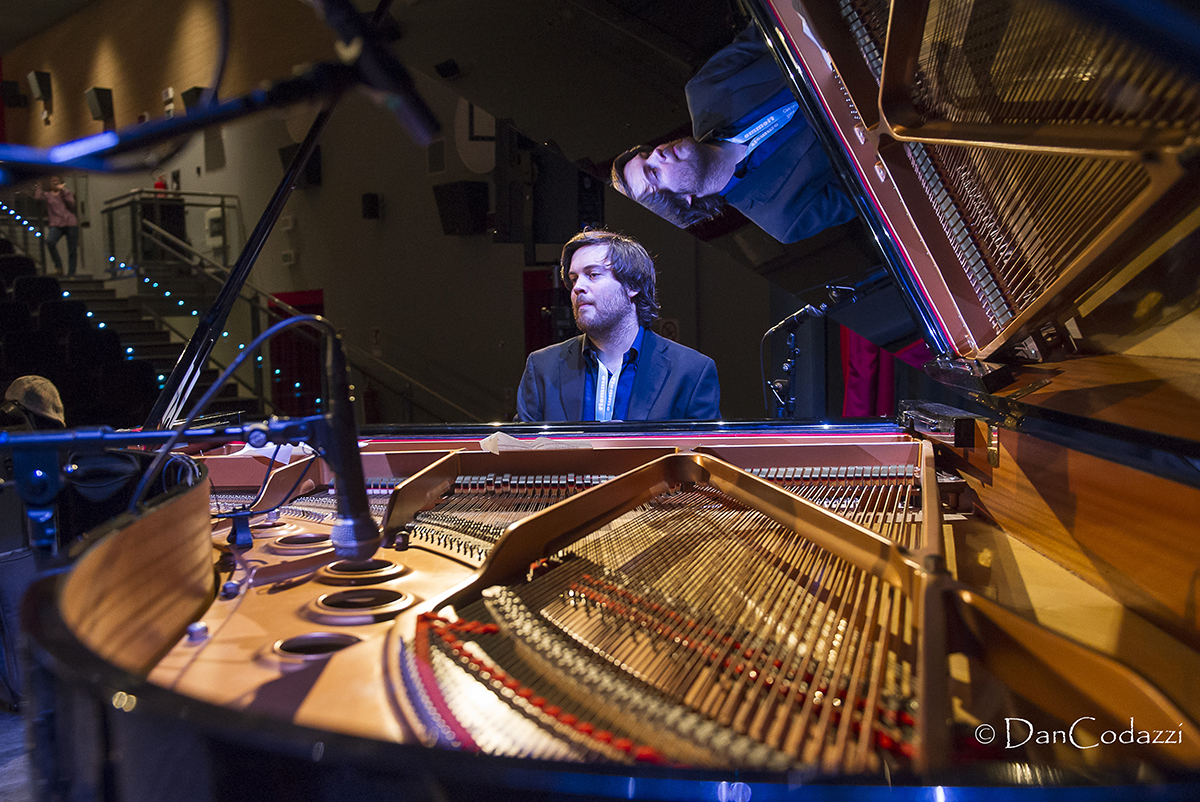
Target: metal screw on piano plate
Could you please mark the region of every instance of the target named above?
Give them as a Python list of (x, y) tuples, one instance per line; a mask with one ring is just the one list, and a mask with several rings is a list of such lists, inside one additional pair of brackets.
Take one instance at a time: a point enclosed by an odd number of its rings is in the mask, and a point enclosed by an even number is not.
[(209, 632), (208, 625), (202, 621), (198, 621), (192, 623), (187, 626), (187, 640), (190, 642), (197, 642), (205, 640), (209, 637)]
[(882, 161), (877, 161), (874, 166), (877, 176), (881, 182), (887, 182), (887, 174), (886, 169)]
[(865, 144), (866, 140), (866, 134), (865, 130), (862, 125), (855, 125), (853, 130), (860, 144)]
[(720, 782), (717, 788), (717, 797), (720, 802), (750, 802), (752, 796), (752, 792), (750, 786), (742, 782)]

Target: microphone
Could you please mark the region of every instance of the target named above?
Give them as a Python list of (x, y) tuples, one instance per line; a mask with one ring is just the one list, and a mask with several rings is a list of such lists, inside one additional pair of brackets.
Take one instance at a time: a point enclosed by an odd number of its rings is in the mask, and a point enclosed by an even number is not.
[(824, 316), (827, 310), (827, 306), (823, 303), (816, 307), (809, 303), (770, 328), (763, 336), (764, 339), (770, 336), (781, 329), (788, 326), (797, 324), (802, 318), (809, 317), (815, 318)]
[(381, 534), (370, 510), (357, 437), (357, 431), (348, 382), (346, 361), (340, 338), (327, 322), (321, 320), (330, 330), (326, 337), (326, 373), (329, 378), (328, 411), (319, 430), (325, 458), (335, 472), (336, 494), (336, 517), (331, 534), (331, 540), (337, 557), (347, 560), (366, 560), (371, 558), (381, 545)]

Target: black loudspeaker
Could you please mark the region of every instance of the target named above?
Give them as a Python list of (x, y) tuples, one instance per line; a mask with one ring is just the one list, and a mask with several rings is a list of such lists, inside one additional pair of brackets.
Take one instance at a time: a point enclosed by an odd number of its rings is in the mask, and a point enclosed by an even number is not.
[(35, 71), (31, 71), (27, 77), (33, 99), (38, 100), (48, 101), (52, 98), (51, 77), (48, 72)]
[[(300, 188), (311, 186), (320, 186), (322, 182), (321, 149), (317, 144), (310, 155), (304, 169), (295, 182), (295, 187)], [(296, 143), (279, 148), (279, 153), (282, 165), (285, 171), (289, 168), (299, 149), (300, 145)]]
[(21, 94), (19, 83), (16, 81), (5, 80), (0, 82), (0, 97), (5, 108), (27, 108), (29, 104), (28, 96)]
[(186, 111), (190, 111), (198, 106), (200, 99), (206, 87), (194, 86), (179, 93)]
[(459, 181), (433, 186), (441, 224), (444, 234), (451, 236), (465, 236), (487, 233), (487, 216), (489, 201), (489, 188), (487, 182)]
[(442, 79), (451, 80), (461, 77), (462, 73), (454, 59), (449, 59), (434, 66), (436, 72)]
[(364, 193), (362, 196), (362, 215), (364, 219), (369, 219), (373, 220), (380, 219), (381, 215), (381, 200), (379, 194), (375, 193)]
[(109, 121), (114, 119), (112, 89), (97, 87), (86, 89), (84, 94), (93, 120)]

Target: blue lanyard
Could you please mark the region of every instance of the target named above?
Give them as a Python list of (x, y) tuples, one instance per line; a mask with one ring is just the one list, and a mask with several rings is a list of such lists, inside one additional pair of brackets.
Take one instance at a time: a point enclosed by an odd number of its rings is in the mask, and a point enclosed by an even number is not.
[(788, 123), (792, 118), (798, 109), (798, 102), (794, 101), (771, 112), (735, 136), (724, 138), (728, 141), (740, 144), (746, 144), (748, 149), (752, 151), (758, 145)]
[(595, 418), (598, 421), (610, 421), (613, 417), (613, 412), (622, 366), (618, 365), (617, 371), (611, 373), (601, 360), (597, 360), (598, 364)]

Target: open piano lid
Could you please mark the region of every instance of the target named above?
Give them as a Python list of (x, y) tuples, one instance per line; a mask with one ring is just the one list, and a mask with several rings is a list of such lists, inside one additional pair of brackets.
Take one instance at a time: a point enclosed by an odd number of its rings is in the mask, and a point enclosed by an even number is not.
[(1195, 177), (1200, 115), (1196, 19), (1160, 2), (1149, 20), (1109, 3), (1085, 10), (1067, 3), (1018, 0), (930, 0), (893, 15), (887, 0), (764, 2), (750, 8), (806, 107), (832, 152), (928, 341), (941, 354), (929, 370), (937, 378), (965, 389), (1013, 424), (1036, 417), (1039, 432), (1128, 463), (1148, 438), (1161, 454), (1141, 462), (1148, 469), (1196, 485), (1197, 417), (1180, 413), (1200, 400), (1200, 274), (1189, 259), (1200, 242), (1200, 183)]

